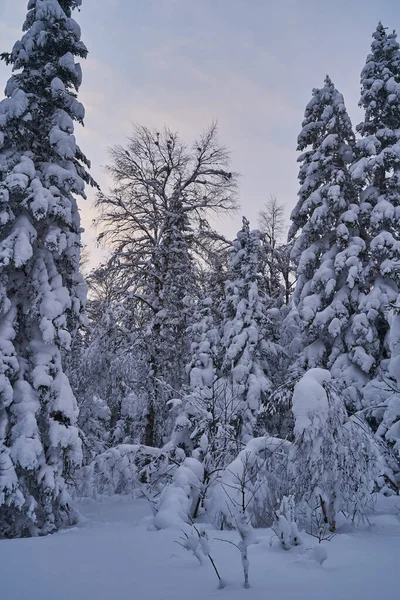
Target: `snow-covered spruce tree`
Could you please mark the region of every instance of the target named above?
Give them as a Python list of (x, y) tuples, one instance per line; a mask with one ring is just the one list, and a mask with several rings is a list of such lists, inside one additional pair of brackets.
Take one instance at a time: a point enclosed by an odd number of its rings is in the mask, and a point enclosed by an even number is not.
[[(400, 258), (400, 236), (399, 232), (400, 212), (400, 49), (395, 32), (388, 34), (380, 22), (373, 35), (372, 50), (361, 73), (361, 98), (359, 104), (365, 111), (365, 119), (356, 127), (361, 136), (357, 143), (357, 155), (351, 169), (352, 179), (363, 188), (360, 197), (360, 221), (367, 246), (367, 254), (363, 267), (365, 290), (359, 297), (357, 309), (352, 321), (352, 347), (350, 359), (366, 373), (369, 379), (376, 379), (370, 394), (367, 389), (364, 394), (364, 405), (381, 404), (386, 392), (377, 393), (379, 382), (387, 368), (387, 360), (390, 355), (388, 335), (389, 329), (388, 313), (390, 303), (395, 302), (398, 296), (400, 272), (398, 266)], [(378, 424), (382, 417), (382, 410), (373, 415)]]
[(248, 220), (243, 217), (243, 227), (232, 244), (230, 259), (230, 278), (227, 283), (225, 299), (222, 304), (222, 335), (223, 355), (221, 374), (227, 385), (226, 392), (230, 400), (230, 420), (234, 428), (234, 437), (239, 447), (253, 436), (257, 417), (260, 407), (272, 389), (273, 374), (279, 364), (280, 346), (274, 341), (272, 333), (275, 310), (270, 314), (271, 300), (260, 292), (264, 287), (260, 270), (261, 235), (259, 231), (250, 229)]
[(132, 331), (137, 325), (143, 331), (141, 348), (137, 348), (143, 385), (141, 398), (148, 408), (145, 416), (143, 442), (148, 445), (162, 445), (169, 436), (173, 423), (169, 416), (167, 402), (176, 396), (188, 379), (183, 367), (189, 360), (190, 343), (188, 329), (191, 323), (191, 303), (196, 294), (195, 277), (195, 262), (198, 255), (207, 259), (210, 249), (214, 249), (216, 237), (208, 222), (210, 213), (231, 210), (236, 207), (236, 176), (228, 171), (229, 153), (216, 141), (216, 127), (212, 126), (189, 150), (178, 136), (169, 130), (159, 133), (144, 127), (136, 127), (126, 148), (117, 147), (112, 150), (112, 162), (108, 169), (115, 185), (108, 195), (99, 194), (98, 204), (103, 231), (101, 235), (114, 249), (109, 263), (115, 282), (128, 299), (133, 320), (131, 326)]
[(313, 89), (313, 98), (307, 106), (302, 130), (298, 139), (298, 150), (305, 151), (298, 159), (300, 163), (299, 179), (300, 183), (299, 200), (291, 215), (292, 223), (288, 239), (294, 239), (292, 258), (297, 264), (297, 282), (294, 299), (302, 323), (304, 351), (298, 363), (300, 370), (318, 366), (331, 367), (337, 357), (347, 351), (346, 337), (350, 326), (350, 320), (357, 306), (362, 274), (362, 256), (365, 250), (365, 244), (358, 234), (358, 220), (357, 191), (350, 177), (348, 168), (352, 159), (355, 141), (350, 120), (345, 107), (343, 97), (335, 88), (328, 76), (322, 89)]
[(81, 70), (74, 57), (85, 57), (88, 51), (80, 39), (80, 28), (70, 16), (81, 0), (30, 0), (22, 39), (16, 43), (11, 53), (1, 56), (15, 70), (5, 89), (6, 98), (0, 103), (0, 197), (1, 201), (0, 270), (0, 537), (16, 537), (51, 533), (74, 517), (68, 503), (67, 484), (75, 466), (81, 462), (81, 446), (76, 425), (77, 405), (61, 363), (61, 348), (69, 346), (72, 332), (79, 319), (86, 293), (86, 287), (79, 273), (80, 237), (81, 229), (75, 194), (84, 196), (84, 182), (91, 181), (84, 167), (89, 163), (76, 144), (73, 132), (75, 120), (82, 124), (84, 109), (75, 96), (81, 82)]

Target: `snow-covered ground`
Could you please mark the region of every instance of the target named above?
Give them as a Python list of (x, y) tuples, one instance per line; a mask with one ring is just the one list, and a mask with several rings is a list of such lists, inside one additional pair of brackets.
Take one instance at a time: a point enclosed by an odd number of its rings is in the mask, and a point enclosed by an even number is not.
[[(211, 553), (226, 583), (225, 589), (217, 590), (217, 579), (209, 563), (200, 566), (194, 557), (174, 542), (179, 536), (179, 530), (149, 531), (149, 510), (145, 501), (126, 498), (113, 498), (96, 502), (81, 503), (80, 507), (85, 519), (79, 526), (45, 538), (0, 541), (0, 599), (5, 600), (202, 600), (208, 598), (266, 600), (291, 600), (295, 599), (316, 600), (397, 600), (399, 596), (398, 563), (400, 552), (400, 498), (389, 498), (384, 505), (385, 514), (377, 514), (372, 517), (372, 525), (337, 535), (330, 543), (326, 543), (328, 558), (322, 566), (295, 549), (286, 552), (275, 544), (270, 545), (272, 530), (257, 530), (259, 543), (250, 547), (250, 589), (243, 590), (240, 555), (235, 547), (211, 538), (237, 539), (235, 532), (221, 532), (210, 530)], [(304, 546), (314, 545), (317, 541), (307, 537)]]

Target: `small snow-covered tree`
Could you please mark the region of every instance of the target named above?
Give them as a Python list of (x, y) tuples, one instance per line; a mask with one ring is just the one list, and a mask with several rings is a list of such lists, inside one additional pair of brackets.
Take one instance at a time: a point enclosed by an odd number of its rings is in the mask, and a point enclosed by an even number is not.
[(386, 388), (389, 393), (387, 402), (383, 414), (382, 422), (377, 433), (383, 436), (394, 449), (399, 460), (400, 458), (400, 296), (394, 306), (390, 326), (390, 344), (391, 356), (389, 366), (389, 372), (390, 378), (385, 381)]
[(86, 397), (84, 402), (79, 407), (79, 417), (78, 422), (83, 438), (83, 447), (84, 463), (89, 463), (99, 454), (106, 450), (110, 436), (110, 420), (111, 412), (105, 401), (96, 395), (90, 397)]
[(200, 461), (203, 467), (203, 486), (194, 514), (196, 518), (203, 507), (204, 499), (220, 472), (230, 461), (236, 450), (235, 429), (231, 421), (232, 413), (232, 406), (229, 383), (220, 377), (221, 345), (219, 325), (214, 322), (214, 312), (211, 298), (207, 297), (199, 300), (190, 334), (192, 341), (191, 360), (187, 367), (189, 374), (189, 387), (182, 399), (172, 402), (176, 407), (171, 413), (178, 412), (170, 441), (164, 448), (177, 447), (183, 449), (187, 456), (191, 456)]
[(84, 58), (88, 52), (80, 39), (80, 28), (70, 15), (80, 4), (80, 0), (30, 0), (22, 38), (3, 59), (12, 66), (14, 74), (7, 83), (5, 98), (0, 104), (0, 197), (1, 201), (0, 270), (0, 537), (16, 537), (51, 533), (73, 517), (68, 501), (67, 484), (75, 466), (81, 462), (81, 448), (77, 425), (77, 405), (61, 363), (61, 348), (68, 348), (85, 300), (86, 287), (79, 273), (80, 238), (81, 227), (75, 195), (84, 196), (84, 182), (92, 181), (85, 168), (89, 163), (77, 145), (73, 133), (75, 121), (83, 123), (84, 109), (75, 96), (81, 82), (81, 69), (74, 57)]
[(342, 511), (351, 517), (363, 515), (370, 499), (377, 478), (382, 467), (380, 456), (372, 436), (365, 425), (348, 418), (343, 400), (331, 384), (331, 376), (328, 370), (316, 368), (308, 370), (294, 388), (292, 407), (295, 421), (294, 432), (294, 441), (289, 450), (289, 473), (292, 479), (291, 492), (295, 497), (297, 502), (307, 504), (306, 513), (318, 504), (324, 520), (333, 532), (336, 528), (336, 517), (338, 512)]
[(287, 473), (288, 463), (288, 456), (291, 446), (289, 441), (267, 436), (263, 436), (251, 439), (232, 461), (219, 474), (218, 478), (209, 493), (207, 501), (207, 508), (208, 516), (220, 527), (224, 526), (235, 527), (235, 518), (238, 509), (242, 514), (246, 514), (251, 525), (255, 527), (271, 526), (275, 521), (283, 497), (289, 493)]
[(303, 153), (298, 160), (300, 164), (299, 179), (301, 184), (298, 202), (291, 215), (292, 223), (288, 238), (294, 240), (292, 258), (297, 264), (297, 282), (294, 295), (295, 309), (299, 314), (303, 332), (304, 351), (298, 360), (299, 368), (323, 366), (330, 368), (338, 357), (347, 351), (347, 336), (352, 315), (356, 309), (362, 277), (362, 257), (366, 243), (359, 237), (358, 220), (357, 191), (350, 177), (349, 165), (353, 157), (355, 138), (342, 96), (327, 76), (323, 89), (313, 89), (313, 98), (307, 106), (302, 130), (298, 139), (298, 147)]
[(301, 542), (296, 521), (296, 514), (294, 496), (283, 496), (277, 515), (276, 522), (273, 528), (281, 545), (285, 550), (289, 550), (294, 546), (299, 546)]
[[(395, 32), (389, 34), (380, 22), (373, 36), (371, 51), (361, 74), (361, 98), (359, 104), (365, 111), (365, 119), (356, 127), (361, 136), (357, 143), (357, 155), (351, 169), (352, 179), (362, 188), (359, 218), (367, 247), (367, 255), (363, 263), (364, 290), (358, 300), (356, 314), (352, 317), (350, 359), (370, 378), (380, 378), (386, 367), (384, 363), (389, 357), (388, 333), (389, 329), (388, 315), (390, 303), (395, 302), (399, 291), (399, 281), (400, 237), (399, 232), (400, 202), (400, 48)], [(380, 404), (380, 395), (375, 391), (373, 403)]]

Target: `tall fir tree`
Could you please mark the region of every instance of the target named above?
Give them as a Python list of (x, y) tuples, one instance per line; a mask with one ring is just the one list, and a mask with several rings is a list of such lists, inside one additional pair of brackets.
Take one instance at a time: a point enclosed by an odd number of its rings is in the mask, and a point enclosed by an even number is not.
[(66, 485), (74, 468), (81, 460), (81, 447), (77, 426), (77, 405), (61, 363), (61, 349), (70, 347), (71, 335), (80, 318), (86, 295), (86, 286), (79, 272), (81, 227), (75, 195), (84, 196), (84, 182), (92, 182), (85, 168), (90, 164), (77, 146), (73, 133), (75, 121), (83, 123), (84, 109), (75, 96), (81, 82), (81, 69), (74, 57), (86, 58), (87, 50), (80, 38), (80, 28), (70, 15), (81, 4), (80, 0), (29, 0), (23, 36), (10, 53), (1, 56), (13, 68), (14, 74), (7, 83), (5, 98), (0, 104), (0, 197), (1, 201), (0, 266), (0, 537), (18, 537), (51, 533), (73, 518)]
[[(400, 86), (400, 49), (395, 32), (389, 34), (380, 22), (373, 36), (371, 50), (361, 74), (361, 98), (359, 104), (365, 111), (365, 119), (356, 127), (361, 136), (357, 143), (357, 157), (351, 169), (352, 178), (362, 189), (360, 197), (360, 222), (367, 247), (367, 254), (363, 266), (365, 289), (359, 298), (357, 310), (352, 322), (353, 346), (351, 358), (370, 378), (379, 377), (386, 368), (390, 353), (388, 336), (389, 328), (388, 312), (390, 303), (395, 302), (398, 294), (400, 273), (398, 266), (400, 258)], [(376, 393), (371, 395), (378, 398)]]
[(347, 337), (352, 316), (356, 309), (362, 283), (362, 259), (366, 245), (359, 235), (358, 219), (357, 190), (350, 177), (349, 166), (353, 158), (355, 138), (343, 98), (330, 79), (326, 76), (324, 88), (313, 90), (313, 98), (307, 106), (302, 130), (298, 139), (298, 149), (304, 153), (297, 159), (300, 163), (299, 180), (301, 185), (298, 202), (291, 215), (292, 223), (288, 238), (294, 241), (291, 258), (297, 263), (297, 282), (294, 299), (299, 314), (303, 332), (304, 351), (297, 363), (300, 370), (319, 366), (330, 368), (338, 358), (347, 352)]

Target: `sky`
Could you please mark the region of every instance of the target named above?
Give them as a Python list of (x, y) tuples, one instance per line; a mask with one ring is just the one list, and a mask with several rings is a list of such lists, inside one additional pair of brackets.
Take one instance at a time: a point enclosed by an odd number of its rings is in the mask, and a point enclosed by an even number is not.
[[(92, 161), (92, 174), (106, 192), (109, 182), (103, 170), (108, 161), (108, 147), (124, 142), (131, 131), (133, 122), (159, 129), (166, 126), (178, 132), (189, 145), (214, 121), (218, 121), (220, 142), (231, 150), (233, 170), (240, 173), (240, 211), (231, 217), (226, 216), (213, 223), (217, 229), (232, 238), (241, 226), (241, 216), (245, 214), (255, 228), (258, 214), (271, 193), (285, 206), (287, 219), (296, 202), (298, 170), (296, 144), (306, 104), (310, 100), (312, 87), (321, 87), (327, 73), (343, 94), (354, 126), (363, 118), (358, 103), (360, 90), (359, 75), (370, 48), (371, 35), (380, 19), (389, 29), (400, 29), (400, 4), (397, 0), (83, 0), (81, 11), (74, 14), (82, 29), (82, 38), (89, 50), (89, 56), (82, 64), (84, 80), (79, 96), (86, 109), (85, 129), (78, 128), (76, 133), (79, 145)], [(10, 50), (14, 42), (20, 38), (27, 5), (26, 0), (0, 0), (0, 52)], [(96, 216), (92, 203), (95, 193), (88, 189), (88, 200), (80, 202), (85, 244), (89, 247), (92, 266), (104, 259), (105, 250), (97, 247), (92, 222)], [(11, 69), (0, 63), (0, 88), (3, 90)]]

